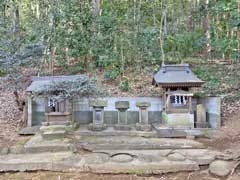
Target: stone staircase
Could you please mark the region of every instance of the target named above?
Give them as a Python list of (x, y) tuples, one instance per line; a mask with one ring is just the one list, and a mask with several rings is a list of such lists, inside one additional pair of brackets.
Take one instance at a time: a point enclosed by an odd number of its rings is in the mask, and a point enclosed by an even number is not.
[(202, 165), (208, 165), (216, 159), (216, 157), (219, 153), (208, 149), (201, 143), (194, 140), (179, 138), (159, 138), (151, 137), (129, 136), (108, 136), (86, 135), (82, 136), (69, 129), (65, 129), (58, 126), (58, 128), (49, 128), (36, 135), (32, 138), (23, 146), (24, 150), (19, 154), (14, 154), (12, 153), (0, 156), (0, 172), (13, 171), (31, 171), (40, 170), (63, 171), (94, 172), (92, 173), (123, 173), (146, 174), (156, 174), (183, 171), (192, 171), (199, 170)]

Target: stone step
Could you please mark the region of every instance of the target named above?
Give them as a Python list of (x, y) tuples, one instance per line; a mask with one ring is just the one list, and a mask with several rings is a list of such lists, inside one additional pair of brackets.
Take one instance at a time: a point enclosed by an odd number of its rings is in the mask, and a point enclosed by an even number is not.
[[(91, 151), (100, 150), (147, 150), (170, 149), (201, 149), (205, 148), (203, 144), (194, 140), (185, 139), (161, 138), (155, 138), (133, 137), (122, 136), (116, 137), (117, 136), (107, 137), (85, 136), (84, 137), (80, 136), (79, 137), (73, 136), (65, 137), (61, 136), (61, 137), (49, 134), (38, 134), (29, 140), (24, 146), (25, 152), (30, 153), (54, 152), (69, 151), (79, 151), (83, 149)], [(62, 130), (61, 133), (62, 136)]]
[(103, 137), (89, 136), (87, 137), (80, 137), (79, 141), (76, 143), (78, 148), (82, 148), (87, 149), (92, 151), (95, 150), (102, 150), (100, 149), (109, 150), (114, 150), (118, 149), (123, 150), (141, 150), (162, 149), (201, 149), (205, 147), (202, 143), (192, 140), (186, 139), (182, 139), (176, 138), (178, 139), (160, 138), (152, 138), (136, 137), (132, 137), (130, 138), (126, 136), (122, 136), (116, 137), (114, 136), (110, 137)]
[(73, 145), (71, 141), (69, 139), (65, 138), (56, 138), (58, 139), (50, 138), (45, 139), (41, 136), (43, 135), (37, 134), (39, 135), (36, 135), (27, 142), (24, 146), (25, 152), (28, 153), (36, 153), (53, 152), (71, 151), (72, 151), (73, 147)]
[(0, 172), (15, 171), (30, 171), (43, 170), (71, 172), (75, 170), (79, 172), (106, 173), (123, 173), (146, 174), (157, 174), (182, 171), (190, 171), (199, 170), (199, 165), (207, 165), (215, 159), (216, 153), (212, 151), (204, 149), (200, 150), (175, 150), (168, 149), (164, 150), (159, 150), (119, 151), (121, 150), (113, 151), (106, 150), (102, 151), (97, 151), (92, 153), (76, 154), (70, 152), (52, 153), (24, 154), (11, 154), (4, 156), (0, 156)]

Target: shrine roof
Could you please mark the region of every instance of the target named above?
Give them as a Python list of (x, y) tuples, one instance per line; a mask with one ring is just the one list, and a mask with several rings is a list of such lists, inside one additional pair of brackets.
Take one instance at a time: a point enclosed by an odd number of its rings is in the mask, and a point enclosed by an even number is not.
[(160, 69), (154, 76), (153, 80), (153, 84), (157, 86), (168, 87), (201, 87), (204, 82), (205, 81), (200, 80), (190, 69), (188, 64), (177, 64), (173, 65), (162, 65)]

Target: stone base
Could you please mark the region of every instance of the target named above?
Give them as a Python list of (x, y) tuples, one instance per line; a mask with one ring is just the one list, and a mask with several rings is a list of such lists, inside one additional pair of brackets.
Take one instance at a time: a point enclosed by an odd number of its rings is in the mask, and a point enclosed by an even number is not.
[(67, 132), (71, 130), (71, 127), (70, 126), (60, 125), (57, 125), (53, 126), (42, 126), (40, 129), (41, 137), (42, 135), (43, 139), (50, 140), (56, 139), (60, 139), (64, 138), (67, 133)]
[(46, 126), (55, 125), (64, 125), (69, 126), (71, 123), (68, 121), (56, 121), (54, 122), (42, 122), (42, 126)]
[(166, 127), (172, 128), (187, 129), (193, 129), (194, 127), (194, 114), (188, 113), (169, 113), (163, 112), (162, 115), (163, 121)]
[(101, 131), (106, 129), (107, 128), (106, 124), (97, 125), (92, 123), (88, 125), (88, 130), (95, 131)]
[(59, 130), (57, 131), (52, 132), (48, 131), (42, 133), (42, 135), (43, 139), (47, 140), (62, 139), (64, 138), (67, 133), (66, 130)]
[(127, 131), (131, 130), (131, 129), (130, 125), (120, 124), (116, 124), (114, 127), (115, 130)]
[(152, 130), (152, 128), (150, 124), (143, 124), (137, 123), (136, 126), (136, 130), (141, 131), (147, 131), (148, 132)]

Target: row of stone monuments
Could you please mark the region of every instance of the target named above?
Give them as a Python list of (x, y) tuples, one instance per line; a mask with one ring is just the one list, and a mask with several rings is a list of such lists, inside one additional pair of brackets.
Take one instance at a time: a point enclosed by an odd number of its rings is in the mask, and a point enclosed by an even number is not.
[[(90, 103), (91, 108), (92, 106), (93, 108), (93, 123), (89, 125), (89, 129), (95, 131), (100, 131), (106, 129), (106, 124), (104, 124), (104, 109), (107, 105), (107, 101), (103, 100), (95, 100)], [(115, 107), (118, 111), (118, 123), (113, 126), (117, 130), (130, 130), (131, 128), (127, 121), (128, 117), (127, 116), (127, 111), (129, 108), (129, 101), (118, 101), (115, 103)], [(147, 108), (151, 105), (149, 102), (137, 102), (136, 105), (139, 109), (139, 121), (136, 125), (136, 129), (140, 131), (151, 131), (151, 125), (149, 124), (148, 113), (148, 112)]]

